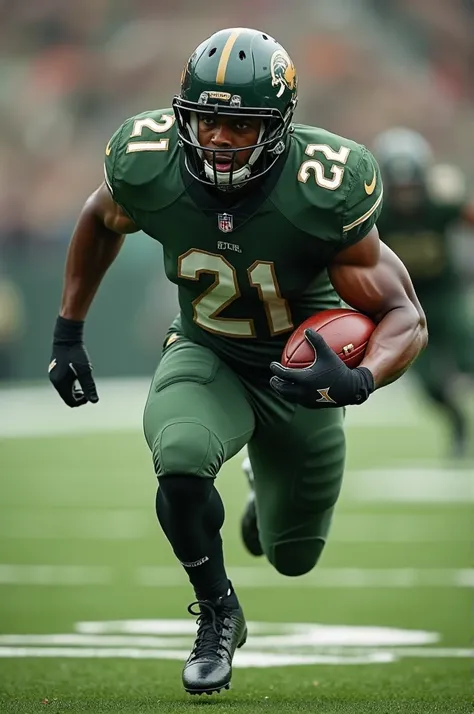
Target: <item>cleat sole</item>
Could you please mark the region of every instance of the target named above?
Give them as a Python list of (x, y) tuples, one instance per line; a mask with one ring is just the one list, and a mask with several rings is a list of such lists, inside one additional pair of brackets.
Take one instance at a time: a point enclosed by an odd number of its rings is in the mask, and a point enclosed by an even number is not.
[(219, 687), (214, 688), (210, 689), (189, 689), (185, 688), (185, 690), (188, 694), (201, 696), (203, 693), (210, 696), (215, 693), (215, 694), (219, 694), (221, 691), (230, 689), (230, 682), (226, 684)]

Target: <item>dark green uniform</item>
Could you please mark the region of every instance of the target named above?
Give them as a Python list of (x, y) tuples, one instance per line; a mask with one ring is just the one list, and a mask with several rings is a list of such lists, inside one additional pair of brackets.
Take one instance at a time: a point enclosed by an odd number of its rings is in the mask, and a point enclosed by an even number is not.
[(464, 289), (455, 266), (449, 239), (449, 229), (460, 217), (464, 203), (463, 196), (443, 198), (432, 187), (419, 209), (412, 215), (404, 215), (398, 211), (387, 200), (378, 222), (381, 237), (399, 256), (405, 264), (411, 276), (419, 299), (426, 313), (429, 332), (429, 345), (414, 364), (414, 368), (429, 394), (436, 397), (454, 371), (474, 374), (474, 327), (469, 327), (470, 321)]
[(361, 145), (320, 129), (297, 125), (289, 138), (286, 151), (263, 182), (251, 189), (229, 195), (194, 181), (184, 167), (171, 109), (143, 113), (126, 121), (109, 142), (106, 152), (106, 179), (115, 200), (142, 230), (162, 243), (167, 277), (179, 287), (180, 315), (172, 326), (145, 408), (144, 427), (158, 476), (183, 473), (215, 478), (222, 464), (247, 444), (254, 471), (260, 538), (266, 555), (279, 571), (296, 575), (312, 568), (322, 549), (341, 484), (345, 451), (342, 410), (312, 411), (283, 402), (269, 387), (269, 361), (280, 358), (283, 346), (294, 328), (312, 313), (341, 304), (328, 279), (326, 267), (337, 252), (364, 237), (374, 225), (381, 207), (382, 189), (378, 168), (371, 154)]

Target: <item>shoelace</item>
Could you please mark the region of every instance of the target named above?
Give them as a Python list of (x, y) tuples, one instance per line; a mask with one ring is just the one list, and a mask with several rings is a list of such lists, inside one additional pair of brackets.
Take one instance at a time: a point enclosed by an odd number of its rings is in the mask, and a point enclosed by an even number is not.
[[(198, 601), (191, 603), (188, 607), (188, 612), (197, 617), (198, 632), (192, 654), (195, 658), (210, 655), (216, 655), (221, 647), (229, 654), (224, 624), (228, 615), (225, 610), (216, 614), (215, 608), (210, 601)], [(192, 608), (196, 606), (200, 607), (198, 611)]]

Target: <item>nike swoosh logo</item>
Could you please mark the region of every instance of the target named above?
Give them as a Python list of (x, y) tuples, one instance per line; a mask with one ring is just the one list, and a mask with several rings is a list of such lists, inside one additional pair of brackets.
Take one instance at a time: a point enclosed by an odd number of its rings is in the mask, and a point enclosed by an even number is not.
[(54, 358), (50, 363), (48, 367), (48, 373), (50, 373), (55, 367), (57, 363), (56, 359)]
[(376, 183), (376, 172), (374, 169), (374, 175), (371, 183), (369, 184), (368, 185), (365, 181), (364, 183), (364, 187), (367, 195), (372, 195), (375, 189)]
[(109, 156), (111, 152), (111, 149), (110, 142), (109, 142), (106, 147), (105, 152), (106, 156)]

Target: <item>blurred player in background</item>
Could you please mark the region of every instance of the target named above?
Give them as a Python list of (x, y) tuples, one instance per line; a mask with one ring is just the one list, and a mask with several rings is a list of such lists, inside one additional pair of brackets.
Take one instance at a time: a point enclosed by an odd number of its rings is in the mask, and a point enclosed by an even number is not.
[[(281, 573), (295, 577), (313, 569), (323, 549), (342, 482), (345, 454), (342, 406), (363, 403), (375, 389), (398, 379), (424, 347), (427, 339), (425, 319), (405, 267), (391, 250), (380, 243), (375, 225), (382, 201), (382, 184), (377, 164), (366, 147), (321, 129), (292, 124), (297, 100), (297, 75), (290, 56), (272, 37), (254, 30), (238, 28), (220, 31), (201, 44), (186, 64), (173, 108), (146, 112), (125, 121), (109, 141), (105, 153), (105, 181), (90, 197), (82, 210), (69, 250), (62, 303), (55, 330), (49, 377), (65, 402), (72, 407), (99, 400), (83, 340), (84, 319), (105, 272), (119, 252), (125, 234), (142, 230), (162, 243), (167, 277), (179, 287), (180, 315), (171, 326), (145, 408), (144, 428), (159, 483), (155, 506), (159, 521), (198, 597), (189, 610), (200, 617), (197, 638), (183, 673), (184, 688), (192, 694), (211, 693), (229, 685), (234, 650), (245, 643), (247, 631), (242, 608), (226, 573), (220, 533), (225, 509), (214, 483), (222, 464), (248, 444), (255, 490), (249, 524), (269, 561)], [(360, 367), (350, 370), (315, 331), (305, 335), (317, 352), (317, 361), (305, 370), (289, 369), (278, 363), (285, 343), (297, 325), (316, 312), (341, 304), (336, 290), (347, 303), (372, 317), (377, 324)]]
[(429, 346), (415, 363), (414, 370), (427, 396), (441, 408), (449, 421), (452, 433), (451, 453), (452, 457), (465, 457), (469, 442), (469, 421), (453, 386), (457, 374), (474, 375), (474, 316), (469, 312), (466, 287), (456, 263), (450, 230), (454, 224), (464, 221), (474, 227), (474, 203), (467, 202), (464, 178), (455, 167), (435, 164), (431, 148), (423, 136), (411, 130), (401, 127), (388, 129), (376, 138), (373, 149), (381, 169), (385, 188), (384, 207), (378, 223), (381, 239), (393, 249), (406, 265), (426, 314), (430, 335)]

